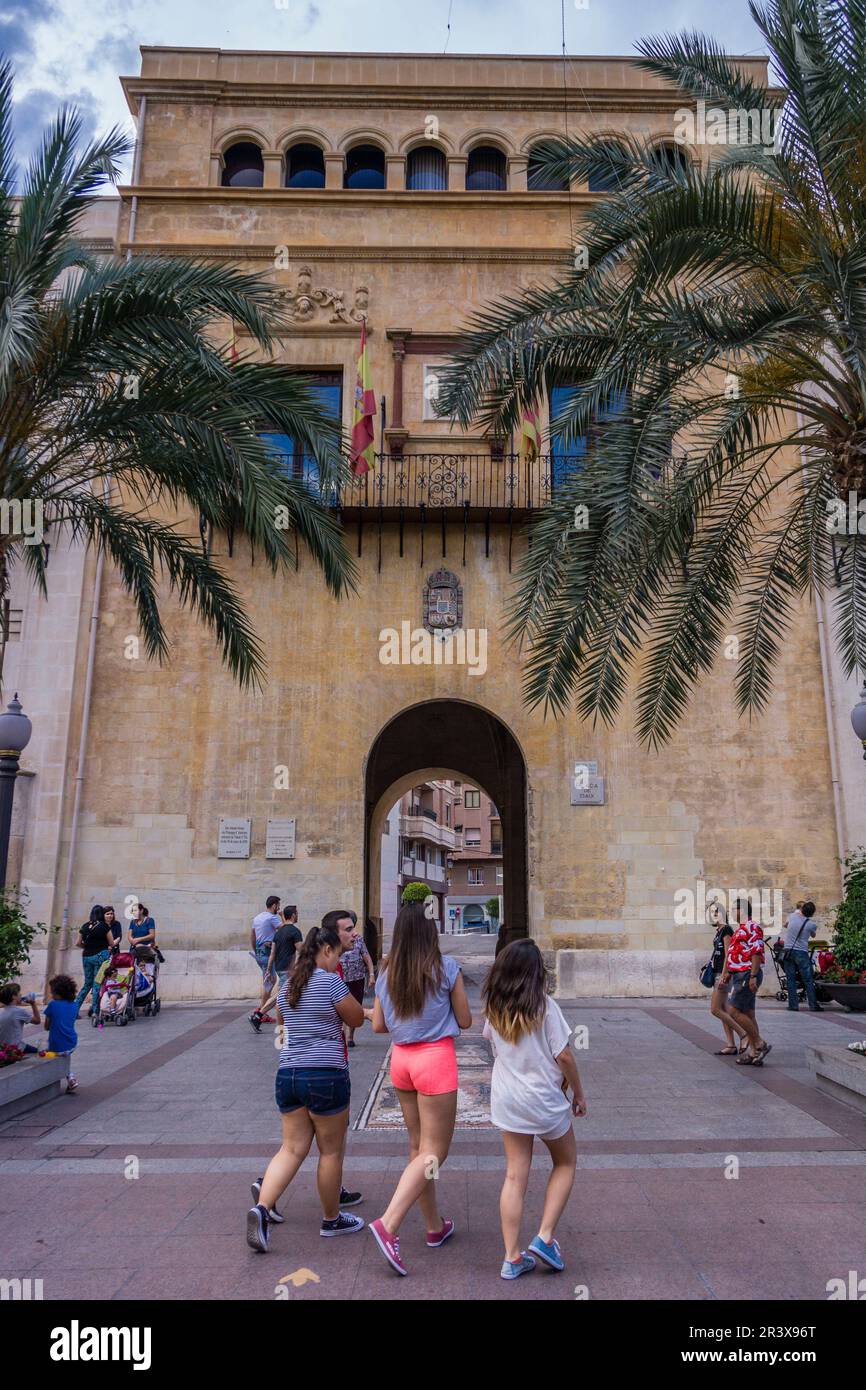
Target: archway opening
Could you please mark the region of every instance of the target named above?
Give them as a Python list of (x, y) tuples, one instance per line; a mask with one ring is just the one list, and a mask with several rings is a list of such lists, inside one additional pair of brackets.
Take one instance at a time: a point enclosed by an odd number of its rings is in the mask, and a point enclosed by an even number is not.
[[(497, 812), (496, 842), (502, 869), (502, 883), (492, 882), (488, 896), (502, 897), (499, 939), (506, 942), (529, 934), (528, 903), (527, 787), (525, 760), (516, 738), (500, 719), (477, 705), (458, 700), (443, 699), (423, 702), (402, 711), (379, 732), (371, 747), (365, 770), (365, 915), (376, 927), (376, 946), (381, 950), (383, 927), (382, 880), (382, 840), (386, 819), (404, 795), (420, 787), (451, 782), (482, 790)], [(443, 914), (440, 930), (448, 920)]]

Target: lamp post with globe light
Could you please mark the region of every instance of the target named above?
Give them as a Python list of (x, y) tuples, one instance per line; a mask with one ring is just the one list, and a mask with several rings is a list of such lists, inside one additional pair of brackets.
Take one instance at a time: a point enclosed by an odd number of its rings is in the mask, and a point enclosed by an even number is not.
[(851, 721), (856, 735), (863, 745), (864, 749), (864, 760), (866, 760), (866, 680), (864, 682), (859, 701), (851, 713)]
[(32, 726), (30, 719), (24, 714), (17, 693), (0, 718), (0, 891), (5, 889), (15, 783), (18, 774), (20, 756), (30, 741)]

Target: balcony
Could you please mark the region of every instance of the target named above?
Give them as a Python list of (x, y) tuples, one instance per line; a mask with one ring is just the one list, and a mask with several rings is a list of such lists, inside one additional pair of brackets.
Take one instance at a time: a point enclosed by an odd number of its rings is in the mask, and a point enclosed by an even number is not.
[(401, 874), (404, 878), (422, 880), (432, 884), (445, 882), (446, 872), (445, 867), (412, 858), (403, 858), (401, 862)]
[[(531, 462), (515, 454), (424, 453), (399, 455), (377, 454), (373, 468), (341, 488), (324, 492), (324, 500), (346, 518), (370, 517), (385, 520), (398, 520), (403, 518), (483, 521), (498, 513), (499, 519), (522, 519), (551, 500), (557, 482), (583, 463), (583, 457), (541, 455)], [(320, 479), (314, 459), (285, 459), (294, 476), (315, 492), (321, 493)]]
[(418, 841), (424, 841), (451, 850), (456, 848), (458, 838), (454, 830), (430, 819), (424, 813), (417, 815), (404, 815), (400, 817), (399, 833), (406, 838)]

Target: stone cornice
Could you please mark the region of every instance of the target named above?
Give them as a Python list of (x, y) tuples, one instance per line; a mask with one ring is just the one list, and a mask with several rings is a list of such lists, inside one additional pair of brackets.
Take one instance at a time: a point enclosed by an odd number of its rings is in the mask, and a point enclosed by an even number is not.
[[(450, 86), (394, 89), (388, 86), (367, 86), (361, 89), (348, 85), (228, 82), (190, 79), (145, 77), (122, 79), (129, 109), (137, 117), (139, 97), (177, 104), (206, 104), (279, 108), (356, 108), (362, 110), (480, 111), (511, 112), (548, 112), (563, 117), (563, 89), (525, 90)], [(675, 89), (653, 91), (637, 89), (568, 87), (569, 122), (604, 113), (671, 113), (690, 101), (688, 95)]]
[[(286, 244), (286, 258), (292, 263), (305, 260), (316, 261), (446, 262), (478, 262), (539, 263), (555, 265), (572, 263), (574, 253), (570, 248), (540, 247), (452, 247), (440, 245), (427, 247), (359, 246), (346, 247), (324, 246), (290, 246)], [(274, 260), (274, 244), (254, 245), (246, 243), (158, 243), (136, 240), (132, 248), (134, 255), (192, 257), (225, 260)], [(118, 249), (124, 254), (129, 248), (129, 242), (121, 242)]]
[(124, 202), (134, 197), (141, 203), (146, 201), (239, 203), (251, 209), (271, 202), (286, 206), (317, 206), (325, 213), (336, 207), (378, 208), (388, 206), (410, 209), (426, 205), (483, 208), (488, 211), (503, 207), (531, 207), (546, 209), (556, 205), (565, 208), (571, 206), (592, 207), (604, 195), (585, 191), (518, 191), (478, 192), (455, 190), (420, 191), (397, 189), (355, 191), (342, 189), (310, 190), (279, 188), (227, 188), (215, 185), (176, 186), (124, 185), (117, 188), (118, 195)]

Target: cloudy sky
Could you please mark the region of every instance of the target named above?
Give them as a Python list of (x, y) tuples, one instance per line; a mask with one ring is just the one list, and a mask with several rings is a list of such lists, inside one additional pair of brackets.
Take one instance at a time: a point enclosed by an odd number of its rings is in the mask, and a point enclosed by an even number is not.
[[(89, 132), (103, 131), (116, 122), (131, 130), (131, 123), (116, 76), (138, 72), (140, 43), (249, 49), (417, 52), (448, 52), (553, 53), (561, 49), (561, 0), (239, 0), (28, 0), (0, 0), (0, 50), (13, 57), (16, 73), (16, 134), (21, 154), (32, 147), (45, 122), (64, 100), (81, 109)], [(711, 33), (731, 52), (762, 53), (761, 39), (749, 15), (746, 0), (720, 6), (716, 0), (656, 0), (652, 6), (633, 0), (565, 0), (567, 50), (572, 54), (628, 54), (640, 34), (694, 28)]]

